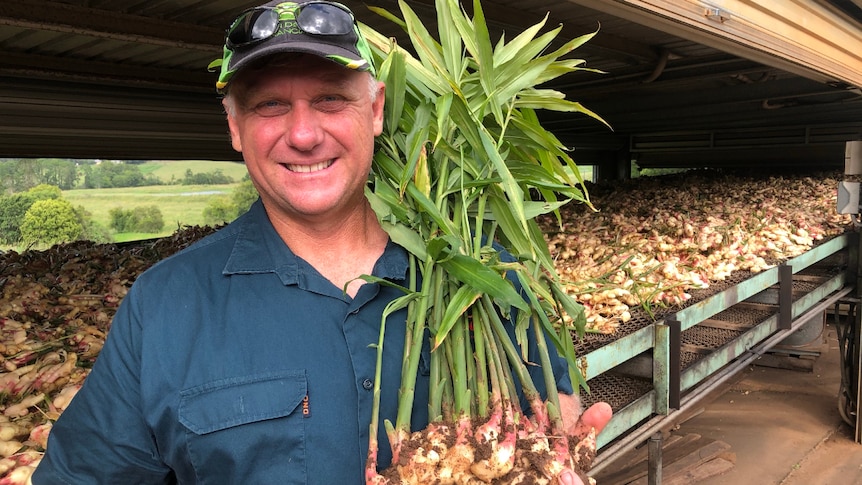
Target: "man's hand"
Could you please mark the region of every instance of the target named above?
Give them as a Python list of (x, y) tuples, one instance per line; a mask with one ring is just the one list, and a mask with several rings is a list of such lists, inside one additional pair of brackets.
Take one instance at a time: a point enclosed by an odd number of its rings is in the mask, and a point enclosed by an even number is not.
[[(564, 427), (569, 437), (579, 441), (588, 435), (591, 429), (595, 429), (596, 436), (603, 430), (612, 417), (612, 409), (608, 404), (603, 402), (597, 403), (582, 412), (582, 407), (579, 397), (574, 395), (559, 394), (560, 408)], [(584, 485), (582, 480), (571, 470), (564, 470), (558, 477), (560, 485)]]
[(562, 416), (564, 427), (569, 435), (581, 439), (586, 436), (591, 428), (594, 428), (597, 435), (602, 431), (612, 417), (612, 408), (606, 403), (602, 402), (594, 404), (590, 408), (583, 410), (579, 397), (576, 395), (559, 394), (560, 410)]

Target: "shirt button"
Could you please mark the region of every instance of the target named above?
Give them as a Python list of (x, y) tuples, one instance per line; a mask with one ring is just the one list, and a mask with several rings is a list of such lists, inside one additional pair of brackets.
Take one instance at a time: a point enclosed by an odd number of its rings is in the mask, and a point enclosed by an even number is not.
[(366, 390), (372, 390), (374, 385), (373, 381), (370, 379), (365, 379), (362, 383), (363, 388)]

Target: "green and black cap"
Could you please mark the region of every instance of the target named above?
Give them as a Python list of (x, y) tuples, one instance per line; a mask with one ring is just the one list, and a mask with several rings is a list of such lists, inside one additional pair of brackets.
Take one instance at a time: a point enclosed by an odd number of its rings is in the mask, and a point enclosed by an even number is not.
[(370, 47), (360, 32), (352, 12), (345, 6), (339, 3), (321, 0), (301, 2), (286, 2), (278, 0), (242, 12), (227, 31), (222, 58), (210, 63), (210, 69), (221, 68), (216, 87), (219, 92), (224, 92), (234, 74), (255, 60), (277, 53), (294, 52), (313, 54), (328, 59), (351, 69), (375, 73)]

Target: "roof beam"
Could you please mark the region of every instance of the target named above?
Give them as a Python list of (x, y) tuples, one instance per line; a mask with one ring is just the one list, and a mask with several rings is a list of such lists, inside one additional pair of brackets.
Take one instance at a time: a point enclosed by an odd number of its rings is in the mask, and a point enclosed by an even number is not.
[(10, 53), (3, 55), (4, 62), (0, 64), (0, 76), (6, 76), (31, 79), (47, 79), (63, 81), (81, 81), (108, 84), (144, 86), (152, 88), (181, 91), (202, 91), (206, 88), (214, 92), (211, 86), (215, 84), (215, 74), (201, 71), (190, 71), (115, 64), (90, 60), (77, 60), (73, 63), (61, 58), (31, 54)]
[[(601, 51), (615, 58), (652, 62), (659, 58), (661, 52), (649, 45), (602, 32), (578, 49)], [(531, 12), (492, 2), (487, 2), (482, 5), (482, 9), (488, 24), (503, 28), (514, 28), (518, 33), (538, 23), (541, 19)], [(588, 33), (598, 28), (598, 24), (587, 28), (565, 24), (554, 19), (551, 12), (546, 24), (553, 29), (560, 23), (561, 31), (559, 35), (559, 39), (571, 39)], [(434, 12), (434, 0), (410, 0), (409, 5), (418, 12), (422, 10), (426, 14)], [(471, 15), (473, 10), (472, 3), (468, 1), (462, 3), (465, 10)]]
[(3, 0), (0, 4), (0, 24), (28, 29), (80, 34), (93, 37), (160, 46), (182, 47), (195, 50), (210, 52), (218, 50), (223, 41), (224, 31), (220, 29), (205, 27), (159, 19), (83, 7), (69, 4), (41, 1)]
[(858, 48), (862, 43), (862, 25), (832, 9), (825, 0), (655, 0), (568, 0), (568, 1), (651, 27), (795, 74), (822, 82), (862, 87), (862, 51)]

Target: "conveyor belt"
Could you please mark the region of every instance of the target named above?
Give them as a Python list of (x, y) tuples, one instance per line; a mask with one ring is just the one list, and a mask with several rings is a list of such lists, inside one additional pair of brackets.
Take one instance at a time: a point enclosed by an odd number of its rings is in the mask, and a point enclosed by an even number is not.
[[(680, 358), (681, 369), (685, 369), (704, 357), (739, 338), (747, 331), (778, 313), (779, 309), (777, 304), (768, 304), (743, 302), (725, 310), (693, 327), (682, 332), (681, 336), (682, 352)], [(648, 380), (618, 373), (612, 370), (589, 381), (590, 395), (584, 397), (585, 405), (601, 401), (609, 403), (614, 410), (621, 409), (652, 390), (652, 383)], [(841, 267), (834, 266), (822, 267), (818, 266), (806, 269), (794, 276), (793, 293), (795, 300), (816, 289), (824, 282), (841, 271)], [(641, 320), (633, 325), (635, 330), (654, 323), (644, 315), (639, 315)], [(594, 345), (604, 339), (590, 336), (589, 343), (582, 348), (588, 348), (590, 343)], [(770, 296), (758, 297), (749, 300), (769, 300)], [(733, 285), (722, 285), (722, 290), (727, 289)]]
[[(776, 268), (763, 273), (737, 273), (730, 279), (703, 290), (695, 290), (685, 307), (664, 309), (652, 318), (640, 308), (632, 312), (633, 318), (621, 327), (616, 335), (590, 334), (576, 344), (591, 393), (582, 396), (585, 406), (601, 401), (609, 403), (616, 414), (608, 428), (599, 438), (599, 448), (631, 439), (639, 439), (642, 428), (662, 419), (674, 413), (674, 399), (682, 399), (684, 406), (690, 399), (702, 399), (705, 394), (700, 387), (736, 365), (735, 361), (747, 359), (750, 350), (782, 333), (786, 339), (789, 331), (781, 329), (782, 321), (790, 313), (779, 306), (780, 293), (788, 294), (787, 288), (780, 292), (781, 271)], [(847, 240), (833, 241), (830, 247), (799, 256), (783, 266), (794, 271), (784, 273), (792, 276), (790, 292), (793, 330), (798, 329), (803, 321), (816, 320), (819, 303), (843, 291), (846, 295)], [(668, 330), (678, 328), (678, 340), (668, 340)], [(666, 354), (670, 348), (677, 348), (677, 358)], [(678, 365), (676, 373), (664, 374)], [(838, 253), (845, 253), (837, 258), (831, 256)]]

